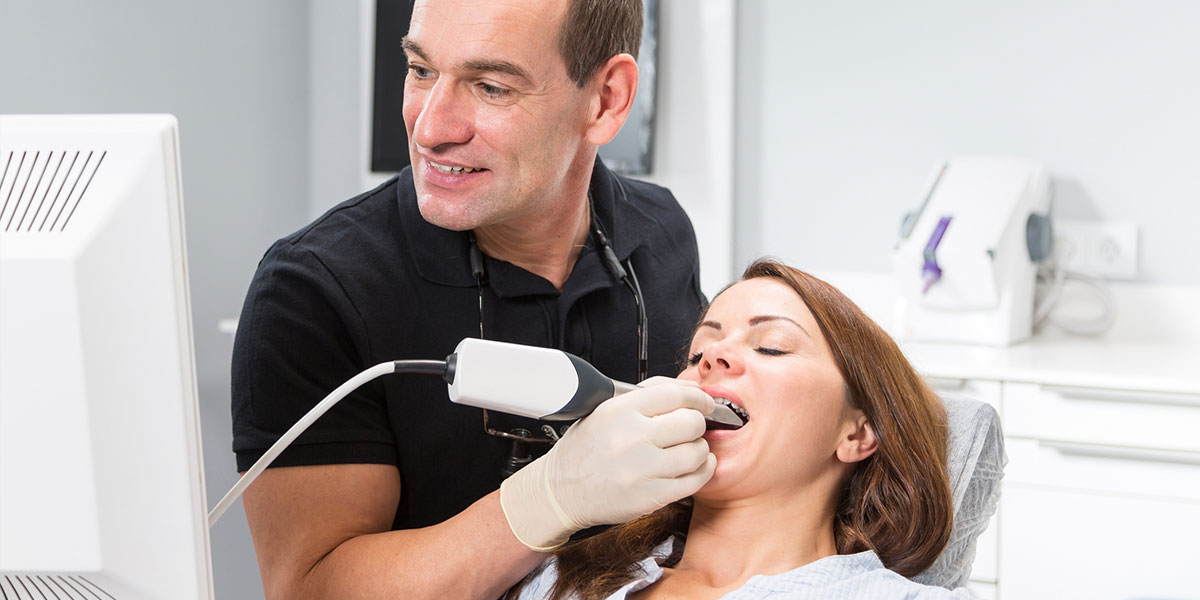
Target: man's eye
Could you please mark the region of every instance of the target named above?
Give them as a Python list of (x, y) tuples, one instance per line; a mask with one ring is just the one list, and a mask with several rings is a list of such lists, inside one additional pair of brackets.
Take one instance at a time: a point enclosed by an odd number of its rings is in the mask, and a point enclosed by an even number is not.
[(690, 355), (687, 362), (689, 366), (694, 366), (699, 363), (703, 356), (703, 352), (697, 352), (691, 355)]
[(505, 96), (509, 93), (509, 90), (486, 83), (479, 83), (478, 85), (480, 90), (486, 95), (493, 98), (501, 98)]
[(409, 71), (416, 79), (425, 79), (432, 76), (432, 72), (431, 70), (420, 65), (415, 65), (411, 64), (407, 66)]
[(786, 355), (788, 352), (781, 350), (772, 348), (762, 347), (756, 347), (755, 351), (761, 354), (769, 356), (779, 356)]

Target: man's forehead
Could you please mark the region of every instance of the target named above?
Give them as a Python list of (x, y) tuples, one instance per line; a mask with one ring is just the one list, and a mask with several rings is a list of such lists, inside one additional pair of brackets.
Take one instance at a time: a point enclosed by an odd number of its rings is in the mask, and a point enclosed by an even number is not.
[(451, 63), (443, 66), (475, 67), (492, 63), (522, 66), (527, 64), (535, 70), (541, 70), (539, 64), (549, 59), (563, 64), (557, 45), (562, 20), (566, 10), (566, 0), (419, 0), (415, 6), (405, 46), (429, 61)]

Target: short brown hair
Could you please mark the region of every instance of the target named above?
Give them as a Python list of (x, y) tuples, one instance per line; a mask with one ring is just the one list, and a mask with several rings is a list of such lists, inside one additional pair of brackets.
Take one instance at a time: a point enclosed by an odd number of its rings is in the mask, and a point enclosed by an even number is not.
[(615, 55), (626, 53), (637, 58), (642, 36), (643, 22), (643, 0), (570, 0), (560, 34), (559, 47), (567, 66), (569, 76), (581, 89), (603, 63)]

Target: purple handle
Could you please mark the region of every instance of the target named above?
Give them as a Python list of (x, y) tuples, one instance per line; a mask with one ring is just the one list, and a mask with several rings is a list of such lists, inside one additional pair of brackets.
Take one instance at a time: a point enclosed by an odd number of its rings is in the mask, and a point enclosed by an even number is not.
[(943, 272), (937, 263), (936, 251), (953, 216), (944, 216), (939, 219), (925, 247), (923, 254), (925, 262), (922, 271), (924, 283), (923, 293), (927, 293), (931, 286), (941, 278)]

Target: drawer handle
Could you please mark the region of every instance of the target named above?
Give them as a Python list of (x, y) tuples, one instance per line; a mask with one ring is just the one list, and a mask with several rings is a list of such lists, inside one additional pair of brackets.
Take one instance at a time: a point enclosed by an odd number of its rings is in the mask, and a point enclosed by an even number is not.
[(1037, 440), (1039, 447), (1047, 448), (1066, 454), (1093, 457), (1122, 459), (1151, 462), (1185, 464), (1200, 466), (1200, 453), (1184, 451), (1131, 447), (1053, 440)]
[(1044, 385), (1041, 389), (1047, 392), (1056, 393), (1064, 397), (1071, 398), (1147, 404), (1159, 404), (1183, 406), (1200, 407), (1200, 396), (1184, 393), (1160, 392), (1133, 390), (1118, 390), (1072, 386), (1052, 385)]

